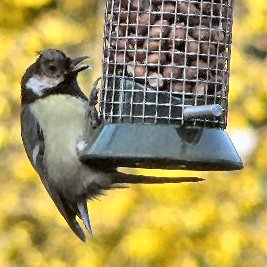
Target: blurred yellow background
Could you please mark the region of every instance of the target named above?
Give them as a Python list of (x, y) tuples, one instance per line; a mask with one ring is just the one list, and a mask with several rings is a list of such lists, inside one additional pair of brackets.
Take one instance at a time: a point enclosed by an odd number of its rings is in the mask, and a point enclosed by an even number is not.
[(37, 267), (41, 266), (58, 267), (85, 267), (119, 266), (140, 267), (151, 266), (208, 267), (267, 266), (267, 84), (267, 9), (266, 0), (248, 0), (236, 1), (234, 23), (228, 132), (232, 132), (242, 153), (246, 169), (236, 172), (196, 173), (207, 180), (202, 184), (192, 184), (144, 186), (135, 185), (128, 189), (111, 191), (99, 201), (88, 203), (95, 237), (84, 245), (75, 237), (59, 213), (27, 160), (20, 138), (19, 114), (20, 106), (20, 80), (27, 66), (35, 60), (35, 52), (51, 47), (63, 49), (69, 56), (90, 55), (93, 70), (82, 74), (79, 80), (87, 96), (93, 80), (101, 74), (101, 63), (103, 16), (103, 1), (91, 0), (0, 0), (0, 194), (0, 267)]

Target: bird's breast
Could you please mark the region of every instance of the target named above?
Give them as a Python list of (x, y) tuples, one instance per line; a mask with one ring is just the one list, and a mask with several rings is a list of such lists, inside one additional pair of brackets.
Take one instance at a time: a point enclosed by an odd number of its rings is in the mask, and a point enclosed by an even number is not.
[(45, 159), (47, 166), (49, 176), (59, 183), (66, 182), (76, 176), (80, 165), (77, 155), (76, 146), (78, 142), (82, 139), (85, 121), (86, 101), (69, 95), (52, 95), (45, 98), (37, 100), (31, 105), (31, 109), (42, 129), (44, 137), (45, 151)]

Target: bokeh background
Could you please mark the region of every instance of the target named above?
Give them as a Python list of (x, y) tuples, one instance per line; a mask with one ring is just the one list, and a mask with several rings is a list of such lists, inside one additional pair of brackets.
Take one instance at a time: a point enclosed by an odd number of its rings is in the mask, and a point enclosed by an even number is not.
[[(192, 184), (144, 186), (137, 185), (130, 188), (111, 191), (99, 201), (91, 202), (89, 206), (95, 237), (84, 245), (74, 236), (52, 202), (29, 163), (24, 152), (20, 137), (19, 113), (20, 107), (20, 80), (27, 66), (35, 60), (35, 52), (51, 47), (63, 49), (70, 56), (91, 55), (92, 71), (83, 73), (79, 79), (83, 89), (88, 94), (93, 80), (101, 74), (101, 55), (103, 20), (103, 0), (0, 0), (0, 7), (0, 198), (0, 267), (35, 267), (39, 266), (60, 267), (144, 266), (221, 267), (238, 267), (267, 266), (267, 77), (267, 9), (266, 0), (249, 0), (235, 1), (235, 12), (228, 129), (245, 162), (245, 169), (237, 172), (194, 173), (207, 179), (203, 184)], [(166, 175), (180, 175), (185, 173), (171, 172)], [(163, 174), (157, 171), (157, 175)]]

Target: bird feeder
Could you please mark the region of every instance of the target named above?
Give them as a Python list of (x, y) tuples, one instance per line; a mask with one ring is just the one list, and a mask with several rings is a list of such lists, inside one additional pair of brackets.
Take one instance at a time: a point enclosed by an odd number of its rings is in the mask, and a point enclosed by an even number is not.
[(81, 156), (81, 160), (92, 164), (131, 167), (200, 170), (235, 170), (244, 168), (242, 162), (225, 130), (227, 121), (230, 61), (232, 36), (233, 0), (111, 0), (107, 0), (105, 10), (102, 86), (100, 100), (100, 113), (103, 123), (88, 140), (89, 144)]

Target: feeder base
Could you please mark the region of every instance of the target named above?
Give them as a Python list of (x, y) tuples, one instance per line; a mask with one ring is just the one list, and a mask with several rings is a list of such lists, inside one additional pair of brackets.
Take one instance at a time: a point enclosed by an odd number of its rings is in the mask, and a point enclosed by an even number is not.
[(243, 164), (228, 135), (224, 130), (217, 128), (187, 127), (168, 125), (144, 124), (136, 124), (118, 123), (116, 124), (106, 124), (96, 130), (88, 142), (88, 145), (79, 157), (81, 161), (96, 167), (127, 167), (150, 168), (198, 170), (209, 171), (224, 171), (239, 170), (243, 168)]

